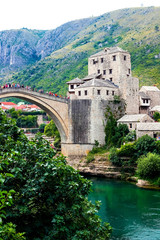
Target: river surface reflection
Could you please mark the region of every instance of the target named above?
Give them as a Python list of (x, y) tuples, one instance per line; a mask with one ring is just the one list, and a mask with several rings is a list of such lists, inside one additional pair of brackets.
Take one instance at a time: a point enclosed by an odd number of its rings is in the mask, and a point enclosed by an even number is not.
[(92, 192), (89, 196), (89, 199), (93, 202), (100, 200), (102, 204), (99, 213), (103, 221), (106, 221), (110, 223), (113, 229), (112, 239), (123, 240), (160, 240), (160, 191), (152, 190), (148, 190), (139, 188), (132, 184), (126, 182), (97, 178), (89, 178), (93, 183)]

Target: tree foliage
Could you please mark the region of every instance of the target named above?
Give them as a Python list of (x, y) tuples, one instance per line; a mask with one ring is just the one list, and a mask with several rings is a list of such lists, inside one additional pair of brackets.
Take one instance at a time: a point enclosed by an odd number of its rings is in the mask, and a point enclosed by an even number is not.
[(160, 155), (154, 153), (150, 153), (150, 152), (145, 156), (143, 156), (138, 159), (137, 172), (138, 176), (144, 179), (154, 179), (159, 177), (160, 175)]
[(121, 124), (117, 125), (117, 122), (115, 118), (112, 113), (113, 112), (109, 112), (109, 115), (107, 115), (107, 122), (105, 128), (105, 140), (106, 146), (110, 146), (120, 147), (123, 142), (124, 137), (129, 133), (129, 130), (127, 125), (125, 124)]
[[(94, 206), (87, 198), (89, 191), (90, 193), (91, 182), (85, 179), (75, 170), (66, 164), (66, 160), (63, 156), (55, 157), (55, 152), (45, 140), (38, 134), (34, 140), (29, 141), (18, 128), (13, 121), (0, 112), (0, 117), (1, 121), (0, 126), (1, 139), (0, 166), (0, 170), (1, 174), (9, 173), (1, 184), (1, 192), (5, 191), (8, 192), (13, 189), (15, 192), (13, 195), (13, 205), (6, 208), (6, 224), (13, 222), (10, 226), (14, 229), (15, 224), (19, 232), (26, 232), (26, 239), (32, 240), (41, 239), (48, 240), (55, 239), (59, 240), (63, 239), (68, 240), (72, 239), (73, 240), (81, 239), (88, 240), (104, 240), (109, 239), (111, 229), (108, 223), (103, 224), (97, 214), (99, 207), (99, 201)], [(7, 240), (16, 238), (3, 238)], [(16, 239), (24, 239), (22, 234), (22, 237)], [(5, 229), (5, 225), (3, 225), (3, 230)]]
[(50, 123), (45, 126), (44, 130), (44, 134), (49, 137), (53, 137), (54, 139), (54, 146), (58, 148), (60, 148), (60, 144), (61, 140), (59, 132), (54, 122), (53, 121), (52, 119), (50, 122)]
[(154, 120), (158, 122), (160, 121), (160, 113), (159, 112), (155, 112), (153, 115)]
[(135, 146), (135, 154), (137, 158), (142, 155), (146, 155), (149, 152), (157, 152), (157, 147), (155, 139), (154, 139), (151, 137), (147, 135), (145, 135), (143, 136), (136, 141)]
[[(34, 128), (38, 126), (37, 123), (37, 117), (38, 113), (36, 112), (31, 113), (33, 112), (29, 112), (26, 115), (26, 113), (21, 111), (21, 110), (16, 111), (14, 108), (12, 108), (8, 110), (8, 112), (11, 117), (12, 118), (16, 120), (16, 123), (18, 127), (25, 128)], [(41, 113), (42, 115), (42, 112)]]
[(23, 116), (19, 116), (16, 122), (18, 127), (25, 128), (34, 128), (38, 126), (37, 123), (37, 116), (27, 115), (29, 116), (25, 116), (21, 115)]

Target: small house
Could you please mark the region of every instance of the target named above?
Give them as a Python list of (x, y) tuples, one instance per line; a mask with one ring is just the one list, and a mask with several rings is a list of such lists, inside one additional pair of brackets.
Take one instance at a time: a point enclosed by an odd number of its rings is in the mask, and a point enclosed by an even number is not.
[(127, 124), (128, 127), (130, 131), (138, 129), (137, 128), (137, 123), (141, 123), (154, 122), (154, 121), (149, 115), (145, 114), (135, 114), (133, 115), (125, 115), (117, 121), (120, 125), (120, 123), (123, 124)]
[(146, 134), (152, 137), (153, 138), (157, 138), (155, 139), (160, 140), (160, 122), (148, 122), (146, 123), (137, 123), (137, 127), (136, 132), (137, 139), (143, 136), (143, 135), (147, 135)]

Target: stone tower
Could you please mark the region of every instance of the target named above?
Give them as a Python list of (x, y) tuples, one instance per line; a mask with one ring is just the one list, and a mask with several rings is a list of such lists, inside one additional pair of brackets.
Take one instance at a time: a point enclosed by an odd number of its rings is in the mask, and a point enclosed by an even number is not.
[(88, 73), (89, 75), (96, 74), (101, 74), (101, 75), (103, 79), (107, 79), (109, 80), (119, 87), (120, 94), (122, 98), (126, 101), (126, 113), (129, 114), (135, 114), (139, 113), (139, 99), (138, 95), (139, 89), (139, 81), (137, 78), (133, 78), (132, 76), (131, 69), (131, 61), (130, 54), (126, 51), (118, 47), (114, 47), (110, 48), (105, 48), (104, 50), (97, 53), (89, 57), (88, 62)]

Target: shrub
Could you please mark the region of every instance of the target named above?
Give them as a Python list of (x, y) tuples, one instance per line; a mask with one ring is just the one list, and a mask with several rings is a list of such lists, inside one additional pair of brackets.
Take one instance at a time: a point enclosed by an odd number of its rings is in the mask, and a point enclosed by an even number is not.
[(159, 154), (160, 154), (160, 141), (156, 141), (155, 144), (156, 142), (156, 153)]
[(149, 152), (156, 152), (156, 141), (151, 137), (147, 135), (145, 135), (143, 136), (136, 141), (135, 145), (135, 149), (136, 153), (135, 154), (137, 158), (141, 156), (141, 155), (145, 155)]
[(118, 156), (120, 157), (124, 156), (125, 157), (132, 157), (134, 155), (135, 149), (135, 144), (133, 143), (128, 143), (126, 144), (121, 146), (121, 147), (118, 151)]
[(136, 131), (134, 130), (132, 131), (130, 131), (123, 139), (123, 140), (125, 143), (130, 142), (131, 142), (135, 141), (136, 137)]
[(159, 112), (155, 112), (153, 115), (154, 120), (157, 121), (160, 119), (160, 113)]
[(153, 153), (148, 153), (147, 156), (143, 156), (138, 159), (137, 172), (138, 176), (144, 179), (155, 179), (155, 178), (160, 176), (160, 155)]
[(86, 158), (87, 158), (87, 163), (89, 163), (93, 161), (94, 161), (95, 157), (94, 159), (94, 154), (90, 152), (89, 152)]
[(110, 149), (109, 159), (112, 163), (113, 165), (118, 166), (122, 166), (122, 162), (119, 156), (118, 155), (118, 150), (114, 147)]
[(43, 123), (41, 125), (40, 123), (39, 130), (41, 133), (44, 133), (44, 130), (46, 125), (47, 124)]

